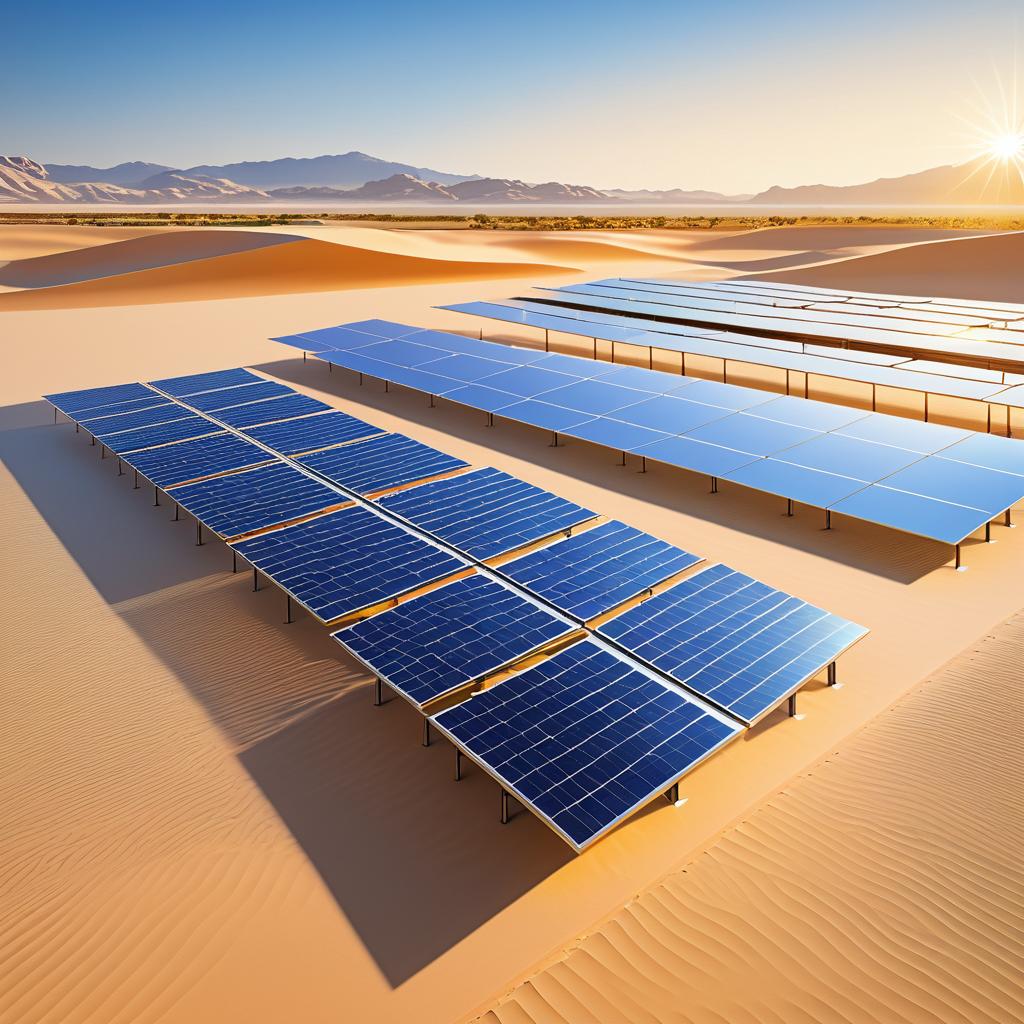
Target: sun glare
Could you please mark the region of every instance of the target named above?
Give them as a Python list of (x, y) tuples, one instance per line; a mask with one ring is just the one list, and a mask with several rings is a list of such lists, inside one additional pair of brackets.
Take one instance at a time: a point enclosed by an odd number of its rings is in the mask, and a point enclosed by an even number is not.
[(990, 151), (993, 156), (1004, 161), (1009, 161), (1024, 155), (1024, 136), (1012, 133), (999, 136), (991, 140)]

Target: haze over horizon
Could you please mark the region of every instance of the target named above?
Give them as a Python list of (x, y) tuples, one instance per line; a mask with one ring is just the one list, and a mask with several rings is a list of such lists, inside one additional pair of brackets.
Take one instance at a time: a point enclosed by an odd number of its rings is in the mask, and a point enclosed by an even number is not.
[(868, 0), (854, 11), (829, 10), (798, 0), (770, 10), (751, 1), (697, 8), (655, 2), (623, 19), (611, 4), (543, 6), (531, 0), (499, 15), (464, 3), (446, 8), (446, 17), (401, 0), (385, 8), (341, 10), (316, 0), (292, 11), (288, 26), (234, 2), (179, 11), (176, 18), (115, 0), (100, 22), (89, 11), (61, 0), (50, 10), (60, 32), (43, 34), (29, 8), (15, 8), (7, 18), (5, 54), (12, 82), (31, 82), (32, 89), (6, 90), (0, 103), (5, 127), (3, 149), (44, 162), (107, 165), (143, 159), (175, 167), (356, 151), (454, 173), (588, 184), (598, 188), (703, 188), (729, 193), (754, 193), (772, 185), (851, 184), (971, 159), (990, 129), (983, 112), (1006, 115), (1017, 132), (1014, 41), (1021, 33), (1015, 3), (985, 0), (968, 10), (950, 2), (889, 4)]

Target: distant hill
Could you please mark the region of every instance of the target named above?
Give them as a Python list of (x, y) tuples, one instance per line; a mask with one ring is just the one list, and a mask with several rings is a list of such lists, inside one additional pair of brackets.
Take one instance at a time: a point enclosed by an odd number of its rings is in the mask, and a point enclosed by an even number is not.
[(185, 169), (182, 173), (191, 176), (223, 177), (239, 183), (266, 190), (294, 187), (327, 187), (343, 189), (355, 188), (399, 174), (407, 174), (419, 179), (435, 181), (441, 184), (452, 184), (476, 177), (475, 175), (445, 173), (427, 168), (387, 161), (359, 152), (351, 152), (341, 155), (327, 155), (310, 158), (284, 158), (267, 161), (250, 161), (220, 165), (199, 165)]
[(135, 188), (108, 182), (94, 182), (67, 184), (50, 180), (48, 168), (27, 157), (0, 157), (0, 202), (33, 203), (71, 203), (138, 204), (155, 205), (180, 202), (229, 202), (270, 201), (267, 193), (225, 179), (193, 178), (171, 171), (164, 171), (145, 179)]
[(962, 164), (944, 166), (894, 178), (880, 178), (868, 183), (849, 186), (809, 185), (790, 188), (775, 186), (752, 197), (749, 203), (772, 206), (870, 206), (893, 205), (949, 206), (966, 205), (1015, 205), (1024, 203), (1024, 183), (1011, 165), (1001, 166), (984, 157)]
[(717, 192), (704, 190), (686, 190), (679, 188), (665, 190), (634, 190), (612, 189), (605, 191), (610, 196), (624, 201), (635, 202), (666, 203), (676, 205), (695, 205), (724, 203), (733, 204), (744, 202), (751, 198), (750, 194), (738, 195), (728, 195)]
[(459, 200), (489, 203), (498, 202), (544, 202), (548, 203), (571, 202), (601, 202), (610, 200), (608, 194), (587, 186), (550, 182), (539, 184), (531, 184), (515, 179), (482, 178), (460, 182), (449, 187), (449, 191)]
[(51, 181), (71, 184), (93, 182), (99, 182), (127, 186), (134, 186), (157, 173), (174, 170), (164, 165), (139, 161), (132, 161), (119, 164), (109, 168), (97, 168), (86, 165), (47, 164), (46, 167)]

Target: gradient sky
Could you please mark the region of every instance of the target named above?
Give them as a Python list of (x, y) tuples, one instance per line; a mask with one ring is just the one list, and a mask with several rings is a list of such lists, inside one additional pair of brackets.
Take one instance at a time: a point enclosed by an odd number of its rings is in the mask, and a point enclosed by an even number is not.
[(999, 83), (1012, 94), (1015, 44), (1021, 33), (1020, 0), (829, 3), (692, 3), (521, 2), (516, 5), (388, 2), (353, 5), (334, 2), (161, 4), (110, 2), (100, 5), (58, 2), (8, 5), (0, 38), (6, 84), (0, 94), (1, 151), (45, 161), (105, 166), (135, 158), (176, 166), (363, 150), (374, 155), (446, 171), (591, 184), (598, 187), (707, 188), (736, 193), (811, 182), (852, 183), (967, 159), (980, 105), (999, 106)]

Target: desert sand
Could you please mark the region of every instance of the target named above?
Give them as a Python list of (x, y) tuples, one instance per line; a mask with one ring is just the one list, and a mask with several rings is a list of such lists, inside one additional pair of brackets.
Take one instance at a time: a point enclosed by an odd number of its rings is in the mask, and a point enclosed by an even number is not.
[[(738, 964), (750, 944), (780, 972), (772, 991), (804, 1013), (817, 992), (865, 990), (898, 994), (900, 1019), (969, 1020), (965, 992), (985, 1011), (1020, 1005), (1020, 983), (990, 962), (993, 947), (1009, 953), (1021, 921), (1002, 860), (1020, 836), (1020, 807), (1000, 808), (1005, 791), (965, 773), (962, 758), (932, 755), (939, 725), (977, 741), (981, 765), (1021, 758), (1015, 658), (958, 671), (955, 695), (933, 682), (884, 715), (902, 696), (1019, 609), (1024, 531), (994, 530), (995, 545), (968, 544), (969, 573), (953, 573), (944, 547), (852, 522), (827, 533), (809, 509), (787, 520), (778, 501), (666, 470), (640, 474), (582, 443), (552, 450), (537, 432), (500, 422), (490, 431), (471, 412), (353, 378), (266, 340), (270, 336), (372, 316), (471, 332), (480, 324), (433, 306), (614, 272), (721, 278), (754, 260), (861, 265), (898, 256), (909, 274), (919, 253), (964, 244), (856, 229), (822, 238), (811, 229), (776, 239), (661, 232), (594, 239), (624, 250), (620, 262), (582, 258), (584, 238), (451, 232), (288, 230), (303, 236), (254, 249), (238, 239), (218, 254), (129, 268), (96, 245), (95, 267), (117, 266), (114, 276), (12, 289), (0, 297), (3, 617), (7, 629), (0, 683), (5, 738), (0, 761), (0, 1020), (70, 1022), (255, 1020), (440, 1022), (549, 1012), (516, 983), (558, 975), (569, 1003), (623, 1015), (617, 965), (599, 975), (556, 967), (567, 951), (671, 887), (680, 922), (714, 899), (713, 878), (687, 889), (694, 866), (721, 858), (739, 865), (756, 926), (734, 913), (700, 915), (700, 947)], [(455, 786), (447, 746), (420, 747), (417, 715), (400, 700), (372, 708), (369, 679), (308, 616), (285, 626), (283, 596), (233, 574), (223, 545), (194, 546), (188, 523), (176, 523), (66, 424), (55, 426), (40, 393), (246, 364), (348, 411), (481, 464), (494, 465), (871, 626), (872, 634), (840, 662), (840, 690), (813, 683), (800, 697), (801, 720), (777, 713), (684, 780), (682, 808), (658, 802), (579, 858), (525, 811), (501, 827), (496, 786), (473, 771)], [(784, 894), (780, 866), (823, 851), (847, 864), (880, 843), (903, 876), (897, 901), (876, 890), (872, 906), (907, 927), (879, 953), (860, 900), (838, 901), (823, 876), (804, 870)], [(692, 935), (650, 917), (631, 925), (634, 941), (663, 967), (647, 971), (681, 1021), (702, 984), (709, 986), (692, 1019), (739, 989), (693, 955)], [(780, 796), (853, 757), (878, 730), (869, 760), (791, 812), (812, 825), (819, 845), (809, 849), (777, 821)], [(747, 989), (745, 1019), (788, 1019), (778, 1004)], [(931, 878), (937, 850), (956, 879), (940, 900), (915, 878)], [(978, 968), (955, 987), (940, 984), (952, 948)], [(895, 807), (919, 804), (916, 831), (886, 834)], [(828, 962), (815, 989), (794, 955), (804, 945)], [(930, 976), (920, 964), (911, 921), (930, 923)], [(860, 951), (852, 969), (849, 945), (822, 946), (825, 915)], [(977, 263), (1004, 258), (999, 235), (976, 244)], [(925, 1015), (909, 1013), (923, 978), (936, 977)], [(0, 255), (52, 244), (37, 240), (0, 239)], [(876, 788), (910, 769), (913, 795)], [(909, 754), (884, 727), (905, 717)], [(975, 825), (987, 808), (1002, 815), (983, 836)], [(882, 888), (862, 866), (851, 886)], [(291, 270), (247, 274), (262, 259)], [(990, 685), (996, 722), (985, 715), (983, 685)], [(788, 931), (781, 953), (766, 918)]]

